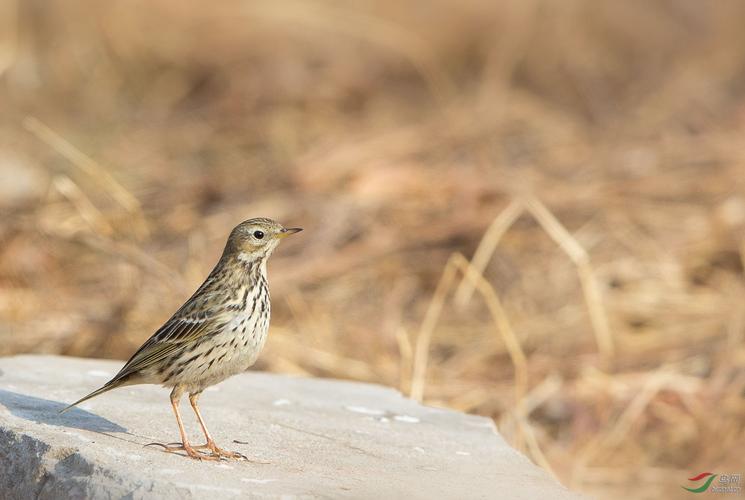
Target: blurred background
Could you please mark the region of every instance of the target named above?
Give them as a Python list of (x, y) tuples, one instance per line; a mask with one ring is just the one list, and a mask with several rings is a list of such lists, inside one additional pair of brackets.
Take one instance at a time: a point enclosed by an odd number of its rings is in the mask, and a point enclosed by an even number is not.
[(685, 496), (686, 478), (700, 472), (745, 473), (745, 233), (745, 3), (737, 1), (651, 0), (411, 0), (186, 2), (173, 0), (3, 0), (0, 4), (0, 355), (35, 352), (125, 360), (199, 285), (218, 258), (230, 228), (248, 217), (267, 216), (307, 231), (285, 242), (269, 263), (274, 307), (270, 338), (257, 370), (384, 383), (431, 404), (492, 417), (507, 440), (572, 489), (603, 498)]

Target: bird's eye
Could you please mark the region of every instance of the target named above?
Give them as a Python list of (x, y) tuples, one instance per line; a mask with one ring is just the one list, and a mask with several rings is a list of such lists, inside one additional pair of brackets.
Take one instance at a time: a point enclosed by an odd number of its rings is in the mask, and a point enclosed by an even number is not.
[(254, 232), (253, 235), (256, 239), (263, 239), (264, 235), (264, 232), (258, 230)]

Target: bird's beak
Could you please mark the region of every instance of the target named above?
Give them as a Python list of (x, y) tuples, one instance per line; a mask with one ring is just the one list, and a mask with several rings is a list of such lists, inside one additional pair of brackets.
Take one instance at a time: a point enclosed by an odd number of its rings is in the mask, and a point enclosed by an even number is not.
[(292, 234), (298, 233), (298, 232), (302, 231), (302, 228), (283, 228), (278, 235), (279, 238), (283, 238)]

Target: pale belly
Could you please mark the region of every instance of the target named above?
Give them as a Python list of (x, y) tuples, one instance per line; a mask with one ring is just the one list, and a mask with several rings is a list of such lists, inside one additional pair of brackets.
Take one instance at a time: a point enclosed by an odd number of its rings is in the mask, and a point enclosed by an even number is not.
[(189, 392), (199, 392), (205, 388), (218, 383), (234, 375), (245, 371), (254, 364), (264, 346), (268, 332), (269, 320), (269, 311), (264, 315), (256, 315), (250, 316), (245, 312), (238, 313), (220, 333), (214, 335), (199, 345), (196, 350), (180, 355), (175, 361), (175, 365), (180, 367), (179, 373), (169, 379), (167, 385), (172, 386), (179, 384), (184, 386), (185, 390)]

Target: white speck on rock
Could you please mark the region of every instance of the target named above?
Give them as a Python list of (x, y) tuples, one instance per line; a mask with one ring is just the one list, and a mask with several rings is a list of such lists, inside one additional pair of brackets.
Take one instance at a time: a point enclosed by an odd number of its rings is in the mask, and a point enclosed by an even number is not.
[(401, 422), (412, 423), (419, 423), (420, 419), (419, 418), (405, 415), (396, 415), (395, 417), (394, 415), (394, 420)]
[(418, 447), (414, 447), (414, 450), (420, 453), (425, 453), (425, 450), (423, 448), (416, 446)]
[(456, 451), (456, 454), (459, 455), (466, 456), (470, 456), (471, 454), (470, 452), (462, 451)]
[(112, 374), (109, 372), (101, 370), (90, 370), (86, 372), (86, 374), (93, 377), (105, 378), (109, 378)]
[(273, 405), (276, 406), (281, 406), (288, 405), (292, 404), (290, 400), (286, 399), (278, 399), (274, 401), (273, 400)]
[(276, 479), (263, 479), (245, 478), (241, 478), (241, 481), (249, 483), (264, 484), (265, 484), (276, 481)]
[(369, 415), (375, 415), (377, 416), (386, 414), (381, 410), (367, 408), (362, 406), (345, 406), (345, 410), (346, 409), (353, 412), (358, 413)]
[(205, 389), (205, 392), (217, 392), (221, 389), (219, 387), (215, 386), (210, 386)]

